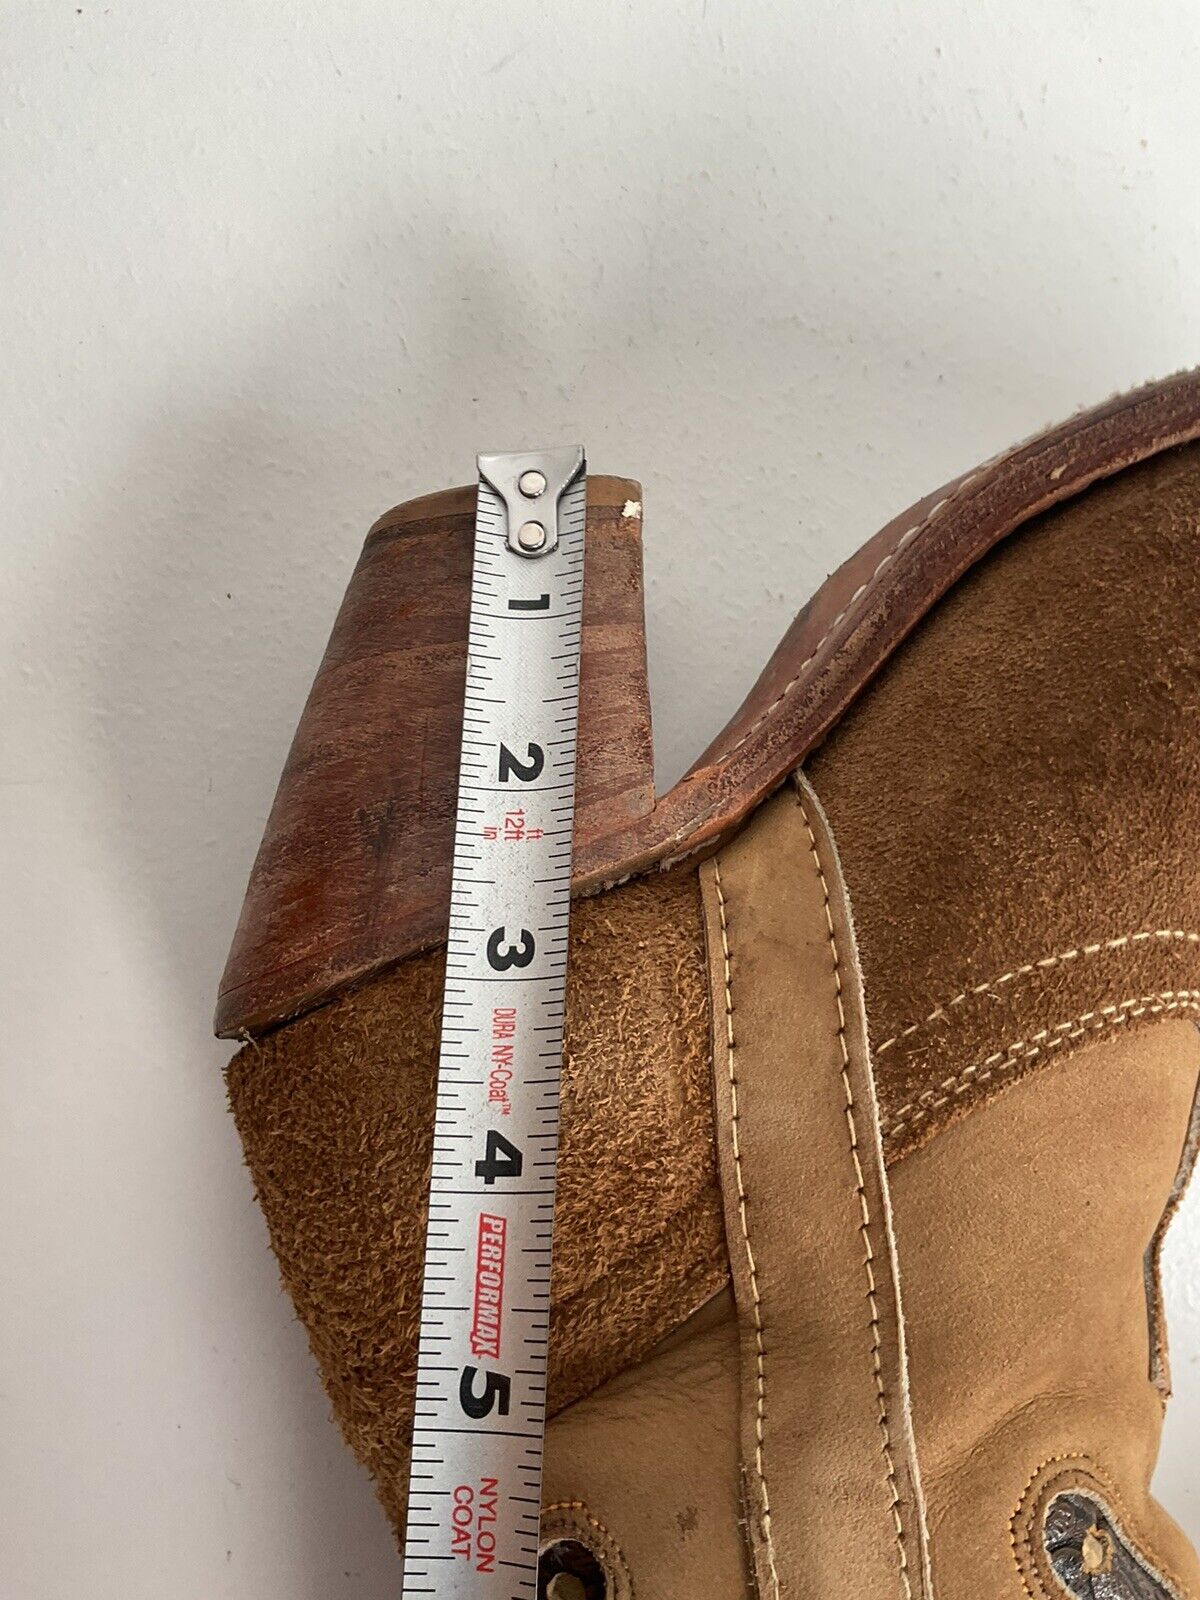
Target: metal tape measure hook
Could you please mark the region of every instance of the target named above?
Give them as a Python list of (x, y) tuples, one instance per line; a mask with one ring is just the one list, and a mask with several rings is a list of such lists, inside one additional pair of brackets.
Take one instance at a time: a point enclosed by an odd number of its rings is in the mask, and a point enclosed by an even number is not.
[(504, 501), (507, 518), (506, 546), (511, 552), (526, 558), (540, 557), (555, 551), (559, 542), (560, 500), (565, 491), (586, 468), (582, 446), (524, 453), (479, 455), (477, 459), (479, 475)]

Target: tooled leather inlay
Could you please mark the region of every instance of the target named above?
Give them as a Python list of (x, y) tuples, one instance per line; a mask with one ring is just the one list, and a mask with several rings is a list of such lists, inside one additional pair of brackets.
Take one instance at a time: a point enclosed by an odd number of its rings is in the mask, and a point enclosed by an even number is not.
[(1178, 1600), (1172, 1588), (1152, 1570), (1142, 1557), (1135, 1554), (1112, 1519), (1095, 1499), (1078, 1491), (1056, 1495), (1048, 1508), (1044, 1526), (1044, 1543), (1051, 1567), (1066, 1593), (1081, 1600)]

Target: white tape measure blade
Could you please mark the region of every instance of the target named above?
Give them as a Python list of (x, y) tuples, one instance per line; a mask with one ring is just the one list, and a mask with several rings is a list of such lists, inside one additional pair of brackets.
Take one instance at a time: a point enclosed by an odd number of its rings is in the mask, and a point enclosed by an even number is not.
[(587, 484), (581, 449), (480, 458), (465, 697), (404, 1566), (404, 1596), (456, 1600), (530, 1600), (536, 1589), (549, 1322), (552, 1234), (569, 925)]

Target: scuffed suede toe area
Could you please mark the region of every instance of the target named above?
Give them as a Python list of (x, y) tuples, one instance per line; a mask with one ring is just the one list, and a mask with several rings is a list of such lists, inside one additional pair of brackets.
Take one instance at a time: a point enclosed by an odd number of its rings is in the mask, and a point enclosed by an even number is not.
[[(725, 1283), (727, 1275), (711, 1114), (709, 1017), (699, 896), (695, 870), (684, 867), (576, 904), (573, 919), (552, 1293), (550, 1405), (556, 1411), (636, 1359)], [(410, 959), (384, 977), (239, 1052), (228, 1068), (231, 1103), (285, 1283), (304, 1324), (343, 1433), (371, 1472), (397, 1532), (403, 1523), (441, 1003), (443, 954)]]
[(1200, 446), (1186, 446), (1131, 469), (1028, 525), (962, 579), (894, 658), (805, 767), (833, 824), (854, 905), (888, 1158), (903, 1156), (975, 1101), (1050, 1060), (1068, 1042), (1198, 1009), (1200, 980)]

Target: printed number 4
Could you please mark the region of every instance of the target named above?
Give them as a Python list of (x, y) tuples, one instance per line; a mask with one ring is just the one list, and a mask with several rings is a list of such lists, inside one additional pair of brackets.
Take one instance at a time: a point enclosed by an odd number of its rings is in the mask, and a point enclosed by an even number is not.
[(485, 1157), (475, 1162), (475, 1174), (490, 1185), (500, 1178), (520, 1178), (523, 1170), (523, 1159), (520, 1151), (500, 1133), (494, 1130), (488, 1130), (485, 1143)]

